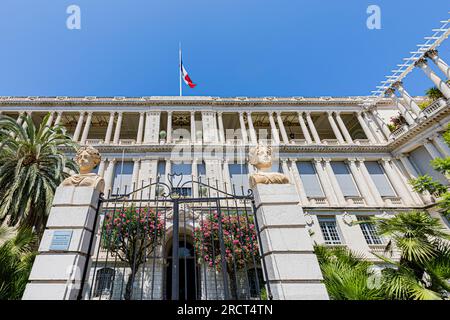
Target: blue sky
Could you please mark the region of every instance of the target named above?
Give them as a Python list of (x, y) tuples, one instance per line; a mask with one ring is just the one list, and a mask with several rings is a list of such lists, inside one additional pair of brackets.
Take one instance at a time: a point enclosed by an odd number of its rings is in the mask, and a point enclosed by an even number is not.
[[(197, 87), (193, 90), (184, 85), (184, 95), (219, 96), (331, 96), (367, 95), (427, 35), (449, 16), (450, 5), (448, 0), (419, 1), (309, 0), (183, 0), (1, 0), (0, 8), (0, 95), (136, 96), (178, 95), (179, 88), (178, 67), (178, 42), (182, 42), (184, 63)], [(419, 95), (432, 84), (418, 69), (403, 81), (410, 94)], [(371, 3), (381, 7), (381, 30), (369, 30), (366, 26), (366, 9)], [(81, 30), (66, 29), (66, 9), (71, 3), (81, 7)], [(450, 64), (450, 45), (448, 40), (440, 48), (441, 56)]]

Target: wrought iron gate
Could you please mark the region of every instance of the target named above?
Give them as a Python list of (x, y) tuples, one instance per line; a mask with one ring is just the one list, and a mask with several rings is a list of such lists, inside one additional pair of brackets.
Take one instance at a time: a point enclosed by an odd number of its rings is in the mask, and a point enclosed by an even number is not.
[(84, 299), (171, 299), (175, 300), (214, 299), (271, 299), (271, 293), (264, 261), (253, 195), (250, 189), (246, 194), (243, 189), (236, 193), (234, 186), (229, 190), (220, 190), (217, 181), (214, 186), (207, 181), (186, 180), (181, 174), (169, 174), (165, 181), (157, 180), (128, 193), (113, 194), (106, 198), (101, 197), (97, 216), (99, 220), (98, 232), (94, 233), (90, 246), (93, 254), (85, 269), (82, 282), (82, 295)]

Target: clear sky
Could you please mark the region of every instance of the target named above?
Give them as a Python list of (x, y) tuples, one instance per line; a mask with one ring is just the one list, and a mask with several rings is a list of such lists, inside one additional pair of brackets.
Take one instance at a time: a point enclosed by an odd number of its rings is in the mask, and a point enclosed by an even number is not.
[[(333, 96), (366, 95), (398, 64), (423, 41), (423, 37), (431, 35), (431, 29), (441, 26), (439, 21), (449, 18), (450, 4), (448, 0), (419, 1), (415, 0), (309, 0), (69, 0), (0, 0), (0, 95), (83, 96), (140, 96), (179, 95), (178, 62), (178, 42), (182, 42), (184, 64), (197, 87), (193, 90), (184, 85), (184, 95), (217, 96)], [(403, 81), (410, 94), (419, 95), (432, 84), (419, 69), (415, 71)], [(381, 30), (370, 30), (366, 27), (367, 7), (373, 3), (381, 8)], [(67, 6), (77, 4), (81, 10), (81, 30), (69, 30), (66, 26)], [(450, 64), (450, 39), (440, 47), (441, 56)]]

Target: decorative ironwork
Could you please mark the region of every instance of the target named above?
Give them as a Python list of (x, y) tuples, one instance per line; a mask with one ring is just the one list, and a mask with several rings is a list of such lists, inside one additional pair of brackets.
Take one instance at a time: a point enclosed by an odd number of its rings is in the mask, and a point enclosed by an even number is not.
[[(99, 227), (92, 239), (91, 262), (83, 277), (82, 299), (171, 299), (175, 300), (208, 299), (272, 299), (264, 260), (252, 190), (244, 191), (242, 187), (238, 195), (235, 186), (227, 189), (226, 183), (221, 188), (218, 181), (195, 179), (191, 176), (188, 181), (182, 174), (169, 174), (145, 185), (142, 180), (140, 188), (133, 187), (132, 192), (117, 193), (112, 197), (101, 197), (98, 212)], [(105, 278), (105, 271), (98, 270), (107, 270), (108, 278)]]

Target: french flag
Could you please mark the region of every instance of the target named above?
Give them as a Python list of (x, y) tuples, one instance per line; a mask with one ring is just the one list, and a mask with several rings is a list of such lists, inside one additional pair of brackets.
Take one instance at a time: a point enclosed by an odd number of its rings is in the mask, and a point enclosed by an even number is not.
[(191, 88), (193, 88), (197, 85), (195, 84), (194, 84), (188, 74), (188, 73), (184, 67), (183, 64), (181, 56), (181, 48), (180, 50), (180, 66), (181, 70), (180, 70), (183, 81)]

